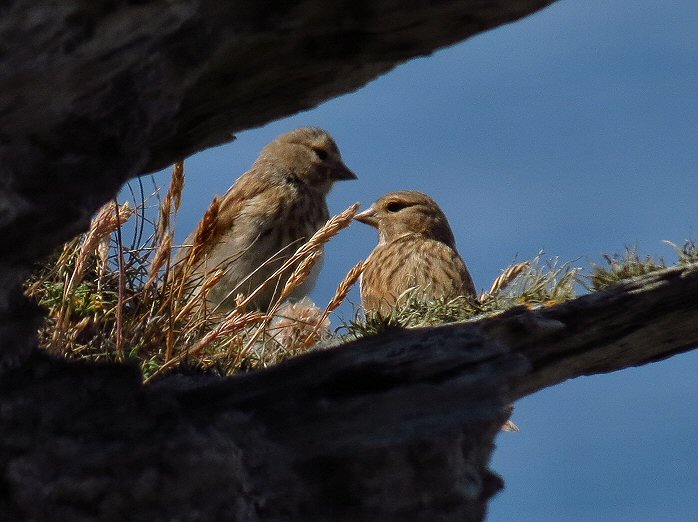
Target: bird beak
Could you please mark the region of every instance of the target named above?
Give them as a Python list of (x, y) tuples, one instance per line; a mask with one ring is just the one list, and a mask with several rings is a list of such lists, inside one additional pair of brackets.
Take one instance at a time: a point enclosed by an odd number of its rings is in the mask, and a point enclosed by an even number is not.
[(358, 178), (343, 162), (339, 161), (338, 163), (332, 171), (331, 176), (334, 181), (347, 180), (354, 180)]
[(376, 216), (375, 208), (371, 207), (366, 210), (354, 216), (354, 219), (361, 222), (374, 227), (378, 228), (378, 220)]

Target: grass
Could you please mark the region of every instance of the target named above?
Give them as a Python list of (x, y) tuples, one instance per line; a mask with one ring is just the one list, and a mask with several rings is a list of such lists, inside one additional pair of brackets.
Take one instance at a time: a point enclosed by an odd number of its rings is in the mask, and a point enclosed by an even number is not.
[(663, 241), (673, 248), (678, 256), (678, 260), (677, 264), (682, 266), (698, 262), (698, 241), (691, 239), (685, 241), (683, 245), (680, 246), (670, 241)]
[[(183, 163), (174, 167), (169, 189), (163, 199), (158, 192), (146, 197), (141, 186), (136, 208), (111, 202), (96, 214), (87, 232), (75, 238), (48, 260), (40, 265), (26, 284), (26, 294), (47, 309), (47, 318), (39, 333), (40, 347), (68, 358), (81, 358), (96, 361), (116, 361), (132, 358), (138, 359), (146, 380), (181, 365), (228, 374), (245, 369), (264, 367), (307, 350), (329, 334), (329, 314), (338, 307), (361, 273), (360, 264), (340, 286), (338, 293), (324, 310), (307, 300), (289, 304), (286, 298), (307, 276), (325, 243), (350, 223), (359, 206), (354, 205), (330, 220), (262, 285), (249, 296), (238, 296), (235, 308), (226, 314), (209, 308), (206, 299), (207, 292), (219, 279), (225, 267), (215, 267), (205, 275), (194, 275), (192, 269), (210, 237), (206, 234), (217, 218), (217, 199), (212, 203), (199, 225), (192, 247), (177, 261), (173, 224), (180, 206), (184, 177)], [(291, 275), (267, 313), (247, 308), (254, 295), (266, 284), (275, 284), (281, 273)]]
[[(407, 290), (389, 315), (363, 314), (360, 310), (336, 332), (331, 334), (329, 316), (339, 307), (361, 275), (363, 263), (357, 264), (340, 283), (334, 296), (323, 309), (306, 298), (293, 304), (286, 299), (307, 276), (325, 244), (349, 225), (358, 208), (356, 204), (331, 219), (258, 289), (246, 296), (236, 296), (236, 306), (226, 314), (210, 308), (206, 300), (207, 291), (220, 279), (226, 266), (214, 267), (205, 275), (194, 275), (194, 269), (212, 236), (218, 217), (218, 202), (215, 198), (198, 226), (193, 243), (178, 256), (178, 247), (174, 243), (174, 226), (184, 184), (184, 164), (175, 164), (170, 184), (164, 198), (157, 190), (147, 197), (141, 183), (132, 194), (136, 207), (112, 201), (97, 212), (87, 232), (72, 240), (36, 269), (26, 285), (26, 294), (47, 309), (47, 317), (38, 335), (41, 348), (65, 357), (104, 361), (138, 360), (146, 380), (176, 369), (183, 372), (207, 371), (226, 376), (244, 370), (267, 367), (320, 345), (329, 346), (343, 339), (376, 334), (396, 327), (409, 328), (464, 321), (493, 315), (516, 306), (551, 306), (576, 297), (580, 291), (598, 291), (623, 280), (665, 268), (665, 261), (640, 256), (635, 249), (626, 248), (624, 255), (604, 255), (602, 264), (593, 264), (589, 273), (555, 259), (545, 260), (542, 253), (530, 260), (514, 264), (504, 270), (487, 291), (476, 298), (462, 297), (425, 302), (419, 299), (417, 289)], [(251, 309), (248, 305), (265, 284), (274, 284), (279, 274), (291, 274), (267, 313)], [(676, 252), (679, 266), (698, 262), (698, 246), (694, 240), (680, 245), (669, 243)]]
[(626, 247), (624, 255), (612, 255), (604, 254), (603, 257), (605, 264), (601, 265), (597, 264), (592, 264), (592, 273), (587, 277), (589, 291), (599, 291), (627, 279), (664, 269), (666, 265), (663, 259), (655, 260), (649, 256), (642, 258), (639, 254), (636, 248)]
[(350, 322), (347, 326), (348, 331), (356, 337), (377, 334), (396, 327), (419, 327), (471, 320), (496, 314), (516, 306), (552, 305), (576, 297), (575, 286), (579, 269), (567, 264), (560, 266), (557, 260), (543, 262), (542, 253), (532, 260), (514, 264), (507, 268), (493, 283), (489, 291), (477, 297), (467, 297), (445, 298), (427, 302), (420, 300), (418, 288), (409, 289), (399, 297), (396, 307), (387, 315), (369, 313)]

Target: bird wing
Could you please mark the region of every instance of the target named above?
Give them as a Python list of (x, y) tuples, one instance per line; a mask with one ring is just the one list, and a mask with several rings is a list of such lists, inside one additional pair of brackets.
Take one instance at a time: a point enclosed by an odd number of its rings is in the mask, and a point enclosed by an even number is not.
[(258, 176), (254, 169), (250, 169), (238, 179), (224, 195), (224, 196), (216, 201), (216, 197), (204, 216), (195, 229), (186, 238), (182, 247), (176, 257), (176, 262), (188, 257), (194, 244), (197, 240), (197, 235), (203, 232), (204, 241), (200, 241), (200, 248), (196, 255), (197, 259), (202, 259), (211, 253), (226, 232), (230, 231), (234, 226), (237, 218), (246, 206), (256, 197), (265, 191), (269, 186), (263, 176)]

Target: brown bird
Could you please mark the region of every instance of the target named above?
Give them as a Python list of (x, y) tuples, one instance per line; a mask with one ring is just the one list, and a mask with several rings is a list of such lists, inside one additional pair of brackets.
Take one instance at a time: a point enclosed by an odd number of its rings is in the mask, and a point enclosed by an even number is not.
[(379, 243), (367, 259), (360, 286), (362, 303), (365, 311), (386, 314), (395, 306), (398, 299), (407, 289), (414, 288), (424, 300), (475, 295), (475, 287), (465, 264), (456, 249), (455, 240), (446, 217), (434, 200), (425, 194), (414, 191), (401, 191), (384, 195), (368, 209), (356, 215), (354, 219), (379, 229)]
[[(207, 293), (207, 302), (224, 310), (232, 309), (237, 293), (248, 294), (263, 282), (327, 221), (329, 215), (326, 198), (335, 181), (356, 179), (355, 175), (343, 162), (338, 148), (332, 137), (323, 129), (307, 127), (297, 129), (280, 136), (264, 148), (250, 169), (239, 178), (221, 199), (217, 218), (201, 252), (197, 253), (192, 275), (198, 278), (200, 284), (203, 275), (218, 267), (226, 267), (225, 276)], [(290, 270), (277, 281), (270, 282), (252, 303), (255, 307), (266, 310), (290, 275)], [(294, 293), (294, 298), (306, 295), (314, 285), (321, 265), (318, 261), (312, 273)], [(181, 248), (178, 259), (188, 256), (196, 235), (194, 231), (184, 243), (190, 248)]]

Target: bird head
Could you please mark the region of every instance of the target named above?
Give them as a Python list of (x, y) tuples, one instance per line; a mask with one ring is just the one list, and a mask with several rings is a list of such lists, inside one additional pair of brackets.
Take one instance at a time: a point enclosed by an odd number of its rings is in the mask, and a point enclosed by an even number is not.
[(417, 235), (440, 241), (455, 248), (455, 239), (445, 215), (433, 199), (423, 193), (414, 191), (401, 191), (387, 194), (379, 199), (368, 209), (356, 215), (354, 219), (378, 229), (381, 242), (389, 242), (404, 236)]
[(312, 127), (305, 127), (296, 129), (280, 136), (263, 149), (256, 163), (271, 164), (276, 175), (286, 177), (289, 181), (303, 183), (312, 189), (326, 195), (330, 190), (335, 181), (357, 179), (356, 175), (345, 165), (335, 141), (327, 132), (321, 129)]

